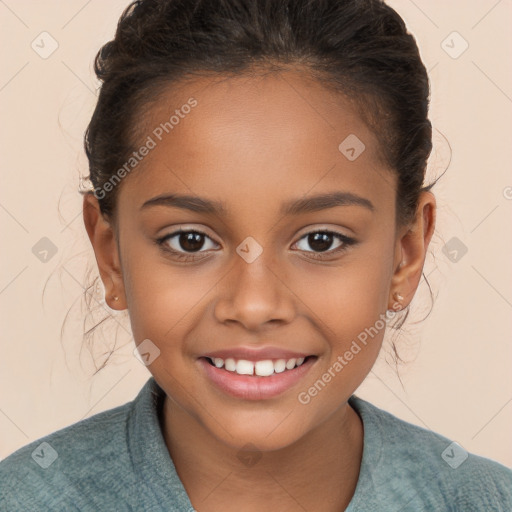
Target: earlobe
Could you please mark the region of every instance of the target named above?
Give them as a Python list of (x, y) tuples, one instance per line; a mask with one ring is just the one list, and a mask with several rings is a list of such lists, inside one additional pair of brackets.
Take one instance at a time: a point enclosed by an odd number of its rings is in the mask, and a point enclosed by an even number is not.
[[(428, 191), (421, 194), (418, 203), (415, 219), (410, 225), (403, 228), (397, 238), (395, 247), (394, 272), (391, 282), (391, 290), (388, 308), (396, 311), (407, 307), (412, 300), (420, 281), (429, 244), (434, 233), (436, 216), (435, 212), (436, 206), (435, 196)], [(400, 294), (401, 300), (396, 299)]]
[(97, 198), (91, 193), (84, 195), (83, 208), (83, 217), (84, 223), (88, 236), (93, 248), (99, 271), (105, 290), (105, 300), (111, 309), (121, 310), (126, 308), (125, 294), (122, 273), (114, 229), (101, 212)]

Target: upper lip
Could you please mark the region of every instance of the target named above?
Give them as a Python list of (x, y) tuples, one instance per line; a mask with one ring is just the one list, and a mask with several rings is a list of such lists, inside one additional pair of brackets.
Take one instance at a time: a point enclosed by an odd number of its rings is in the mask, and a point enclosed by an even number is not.
[(286, 349), (271, 346), (269, 347), (254, 348), (248, 347), (236, 347), (229, 349), (225, 349), (213, 351), (203, 354), (201, 357), (226, 359), (231, 358), (239, 360), (257, 361), (275, 359), (283, 359), (288, 360), (294, 358), (305, 358), (312, 355), (311, 353), (296, 352)]

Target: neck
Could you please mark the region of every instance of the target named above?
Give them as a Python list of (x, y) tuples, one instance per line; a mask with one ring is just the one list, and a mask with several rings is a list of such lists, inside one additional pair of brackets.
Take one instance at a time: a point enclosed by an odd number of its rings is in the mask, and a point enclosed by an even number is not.
[(327, 512), (345, 510), (353, 496), (358, 479), (363, 447), (363, 429), (361, 421), (356, 412), (346, 403), (322, 424), (296, 442), (282, 449), (260, 453), (248, 453), (243, 456), (240, 451), (229, 446), (210, 434), (200, 423), (166, 397), (164, 404), (163, 423), (162, 428), (166, 444), (180, 478), (195, 509), (202, 512), (241, 510), (249, 512), (271, 509), (284, 510), (302, 510)]

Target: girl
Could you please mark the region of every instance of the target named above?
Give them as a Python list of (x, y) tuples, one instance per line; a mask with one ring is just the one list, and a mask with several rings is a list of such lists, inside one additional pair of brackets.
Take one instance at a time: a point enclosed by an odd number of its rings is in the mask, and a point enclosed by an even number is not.
[(141, 0), (132, 3), (121, 16), (115, 38), (100, 49), (94, 68), (103, 85), (84, 141), (90, 168), (91, 190), (84, 195), (83, 217), (111, 309), (128, 310), (139, 357), (153, 374), (134, 401), (69, 426), (15, 452), (0, 464), (1, 510), (319, 511), (324, 512), (449, 510), (466, 511), (512, 510), (512, 472), (498, 463), (471, 454), (440, 435), (406, 423), (354, 395), (377, 358), (388, 322), (408, 307), (416, 291), (435, 224), (436, 199), (424, 181), (426, 162), (432, 147), (428, 107), (429, 82), (415, 42), (397, 13), (379, 0)]

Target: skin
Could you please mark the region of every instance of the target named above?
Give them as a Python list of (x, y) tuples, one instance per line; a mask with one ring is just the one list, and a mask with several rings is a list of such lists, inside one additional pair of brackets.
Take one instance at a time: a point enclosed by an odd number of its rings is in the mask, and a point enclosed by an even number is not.
[[(384, 328), (306, 405), (298, 402), (298, 394), (309, 389), (346, 352), (359, 333), (372, 326), (388, 310), (407, 307), (417, 288), (435, 223), (435, 198), (429, 191), (421, 194), (415, 219), (405, 227), (395, 225), (396, 175), (380, 160), (379, 143), (350, 101), (295, 70), (263, 77), (203, 78), (166, 90), (141, 121), (147, 135), (193, 95), (199, 103), (120, 184), (117, 223), (104, 218), (92, 193), (84, 197), (84, 222), (94, 250), (110, 308), (129, 311), (135, 343), (149, 338), (160, 350), (160, 355), (147, 367), (166, 393), (162, 428), (167, 447), (194, 507), (199, 511), (309, 510), (326, 512), (344, 510), (355, 492), (362, 454), (363, 430), (359, 416), (346, 402), (372, 368), (382, 344)], [(245, 400), (228, 396), (212, 385), (198, 365), (198, 357), (207, 351), (239, 346), (277, 346), (316, 355), (317, 359), (300, 383), (277, 397), (265, 400)], [(333, 191), (351, 192), (371, 201), (374, 211), (358, 205), (345, 205), (297, 215), (282, 215), (279, 210), (283, 202)], [(161, 205), (139, 210), (146, 200), (165, 193), (187, 194), (224, 202), (227, 214), (206, 214)], [(187, 252), (177, 235), (166, 245), (198, 259), (182, 263), (153, 242), (181, 227), (199, 230), (207, 234), (200, 252)], [(358, 241), (335, 255), (332, 252), (344, 244), (334, 237), (327, 251), (322, 253), (305, 235), (330, 229)], [(355, 161), (349, 161), (337, 147), (350, 134), (355, 134), (367, 147)], [(235, 250), (250, 235), (264, 249), (261, 255), (249, 264)], [(249, 442), (262, 457), (249, 467), (238, 457)], [(399, 292), (404, 298), (398, 308), (393, 293)]]

